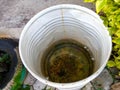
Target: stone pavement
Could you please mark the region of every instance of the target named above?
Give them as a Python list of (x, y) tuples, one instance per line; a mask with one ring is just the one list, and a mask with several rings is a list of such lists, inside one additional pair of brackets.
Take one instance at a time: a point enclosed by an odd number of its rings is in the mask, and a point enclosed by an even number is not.
[(94, 9), (94, 6), (92, 4), (84, 3), (83, 4), (83, 0), (0, 0), (0, 28), (23, 28), (25, 25), (31, 18), (32, 17), (37, 13), (46, 8), (54, 5), (61, 4), (74, 4), (81, 5), (87, 7), (91, 9)]

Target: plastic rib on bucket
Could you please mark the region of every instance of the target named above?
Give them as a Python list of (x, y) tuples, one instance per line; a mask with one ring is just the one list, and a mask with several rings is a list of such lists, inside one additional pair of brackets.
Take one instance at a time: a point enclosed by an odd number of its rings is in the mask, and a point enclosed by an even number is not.
[[(63, 5), (58, 5), (50, 7), (40, 12), (31, 19), (24, 28), (21, 35), (19, 45), (20, 56), (22, 60), (23, 63), (29, 72), (37, 79), (41, 82), (47, 85), (63, 90), (76, 90), (81, 88), (87, 84), (89, 82), (98, 76), (104, 68), (105, 67), (110, 55), (112, 46), (111, 39), (111, 38), (102, 21), (99, 16), (95, 13), (93, 11), (81, 6), (68, 4), (61, 4)], [(75, 82), (67, 83), (58, 83), (50, 81), (44, 77), (44, 76), (41, 71), (41, 59), (44, 51), (53, 43), (59, 40), (64, 39), (69, 39), (69, 38), (73, 39), (79, 42), (88, 47), (91, 51), (94, 57), (94, 70), (93, 74), (86, 78)]]

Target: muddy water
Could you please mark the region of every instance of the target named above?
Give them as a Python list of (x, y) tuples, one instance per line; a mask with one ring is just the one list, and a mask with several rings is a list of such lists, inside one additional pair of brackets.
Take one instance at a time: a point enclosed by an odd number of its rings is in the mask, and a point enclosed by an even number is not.
[(51, 45), (44, 53), (43, 57), (42, 58), (41, 66), (43, 75), (51, 81), (61, 83), (66, 83), (78, 81), (83, 79), (89, 76), (93, 73), (94, 63), (92, 54), (90, 50), (85, 46), (74, 40), (68, 39), (64, 40), (60, 40)]

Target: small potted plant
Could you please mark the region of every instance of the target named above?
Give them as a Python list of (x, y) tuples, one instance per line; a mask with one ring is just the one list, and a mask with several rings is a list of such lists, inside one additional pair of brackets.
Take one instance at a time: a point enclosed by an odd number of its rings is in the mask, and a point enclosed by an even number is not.
[[(22, 88), (23, 84), (23, 82), (27, 73), (26, 70), (22, 64), (21, 59), (20, 61), (19, 55), (17, 49), (18, 44), (16, 40), (8, 38), (0, 38), (0, 90), (2, 89), (3, 90), (20, 90), (18, 89), (22, 90), (19, 88)], [(28, 88), (27, 90), (29, 90)]]
[(15, 70), (15, 69), (17, 65), (18, 60), (17, 59), (16, 52), (14, 50), (17, 45), (17, 42), (13, 41), (15, 40), (9, 39), (5, 39), (1, 38), (0, 41), (0, 87), (1, 89), (5, 87), (12, 78), (14, 74)]

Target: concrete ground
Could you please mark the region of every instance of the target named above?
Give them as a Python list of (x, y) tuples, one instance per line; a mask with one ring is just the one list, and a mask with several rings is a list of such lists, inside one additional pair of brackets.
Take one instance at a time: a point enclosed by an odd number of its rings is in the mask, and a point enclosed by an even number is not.
[(23, 28), (25, 25), (30, 19), (32, 17), (37, 13), (46, 8), (54, 5), (61, 4), (75, 4), (87, 7), (91, 9), (94, 9), (94, 5), (90, 4), (83, 3), (83, 0), (0, 0), (0, 28)]

